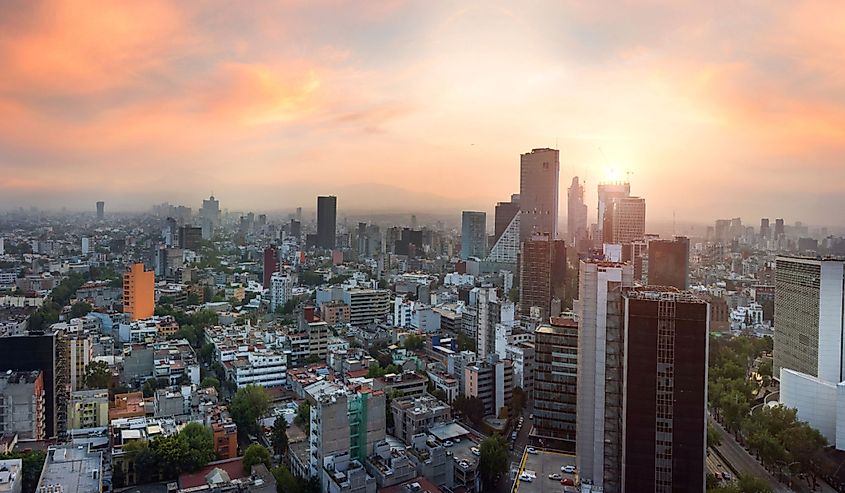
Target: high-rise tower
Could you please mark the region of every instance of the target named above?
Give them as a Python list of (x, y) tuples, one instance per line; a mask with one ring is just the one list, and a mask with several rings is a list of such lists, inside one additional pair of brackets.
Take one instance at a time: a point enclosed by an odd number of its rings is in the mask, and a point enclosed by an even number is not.
[(557, 235), (559, 200), (559, 151), (555, 149), (541, 148), (521, 155), (520, 176), (520, 242), (530, 239), (532, 235), (547, 233), (554, 239)]
[(337, 226), (336, 221), (337, 217), (336, 214), (337, 200), (336, 196), (318, 196), (317, 201), (317, 240), (316, 244), (317, 248), (332, 249), (336, 246), (336, 230)]
[(588, 211), (587, 206), (584, 201), (584, 186), (579, 182), (579, 178), (576, 175), (572, 180), (571, 185), (568, 190), (567, 213), (567, 238), (571, 245), (575, 245), (587, 237), (587, 231)]

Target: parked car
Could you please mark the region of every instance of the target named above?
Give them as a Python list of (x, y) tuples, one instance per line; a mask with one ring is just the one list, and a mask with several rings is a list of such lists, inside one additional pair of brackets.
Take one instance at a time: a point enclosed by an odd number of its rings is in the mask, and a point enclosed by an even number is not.
[(560, 480), (561, 485), (568, 486), (574, 486), (574, 480), (570, 478), (564, 478)]
[(532, 482), (534, 478), (534, 477), (526, 473), (522, 473), (519, 477), (520, 481), (528, 482)]
[(565, 465), (561, 467), (561, 471), (565, 473), (571, 474), (575, 473), (576, 469), (574, 465)]
[(444, 443), (444, 447), (452, 447), (454, 445), (452, 441), (448, 440)]
[(528, 447), (526, 450), (528, 454), (536, 455), (538, 453), (536, 449), (533, 447)]
[(473, 455), (480, 456), (480, 449), (477, 447), (471, 447), (471, 452)]
[(562, 476), (558, 473), (552, 473), (554, 474), (549, 474), (548, 478), (551, 480), (558, 480), (558, 481), (562, 479)]

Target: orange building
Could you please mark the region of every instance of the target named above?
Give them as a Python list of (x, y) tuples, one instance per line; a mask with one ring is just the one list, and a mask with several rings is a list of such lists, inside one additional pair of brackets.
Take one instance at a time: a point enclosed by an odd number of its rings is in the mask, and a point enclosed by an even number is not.
[(146, 412), (145, 400), (142, 392), (130, 392), (132, 393), (116, 394), (113, 401), (110, 405), (109, 410), (109, 421), (122, 418), (144, 417), (147, 413)]
[(154, 292), (155, 276), (153, 271), (144, 271), (144, 265), (140, 263), (136, 263), (131, 266), (129, 271), (124, 273), (123, 282), (123, 312), (130, 315), (131, 320), (141, 320), (149, 318), (154, 315)]
[(212, 428), (214, 440), (214, 449), (219, 459), (229, 459), (238, 457), (237, 426), (235, 423), (218, 423), (212, 423)]

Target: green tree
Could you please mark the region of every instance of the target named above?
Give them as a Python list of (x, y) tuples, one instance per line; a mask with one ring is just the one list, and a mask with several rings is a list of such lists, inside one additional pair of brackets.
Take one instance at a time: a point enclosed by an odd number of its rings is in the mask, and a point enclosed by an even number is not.
[(452, 407), (463, 415), (473, 423), (477, 425), (481, 423), (484, 417), (485, 409), (483, 401), (477, 397), (472, 397), (458, 396), (452, 403)]
[(182, 429), (179, 434), (179, 439), (186, 443), (188, 451), (186, 460), (182, 465), (186, 471), (195, 471), (203, 467), (215, 458), (213, 434), (210, 429), (197, 422), (191, 422)]
[(500, 434), (495, 434), (481, 441), (480, 447), (479, 472), (481, 478), (482, 486), (485, 490), (490, 489), (497, 483), (501, 475), (507, 469), (508, 457), (507, 444), (504, 438)]
[(275, 419), (272, 430), (271, 441), (275, 455), (286, 455), (288, 450), (288, 443), (287, 430), (288, 426), (287, 421), (283, 416), (280, 416)]
[(476, 341), (465, 334), (459, 333), (457, 337), (458, 351), (476, 351)]
[(109, 387), (112, 380), (112, 374), (107, 363), (100, 361), (97, 361), (90, 363), (86, 369), (84, 379), (86, 388), (91, 389), (105, 389)]
[(294, 419), (294, 423), (298, 427), (305, 432), (306, 435), (310, 433), (310, 413), (311, 407), (309, 402), (305, 401), (298, 406), (296, 415)]
[(719, 431), (708, 422), (707, 429), (707, 444), (708, 448), (717, 446), (721, 445), (721, 435)]
[(148, 378), (144, 383), (142, 387), (142, 391), (145, 398), (152, 397), (155, 393), (155, 391), (158, 387), (158, 380), (154, 378)]
[(15, 451), (0, 455), (0, 460), (15, 459), (21, 459), (22, 463), (22, 471), (21, 475), (22, 479), (22, 493), (35, 493), (41, 473), (47, 454), (43, 451), (29, 451), (27, 452)]
[(213, 387), (219, 391), (220, 389), (220, 380), (215, 377), (209, 376), (204, 378), (201, 382), (200, 387), (204, 388)]
[(243, 465), (246, 471), (251, 470), (252, 466), (263, 463), (269, 468), (271, 464), (271, 459), (270, 452), (262, 445), (255, 443), (249, 446), (244, 453), (243, 460)]
[(158, 304), (163, 305), (172, 305), (174, 304), (174, 300), (171, 296), (167, 295), (161, 295), (158, 300)]
[(186, 299), (186, 303), (190, 308), (190, 306), (199, 305), (201, 302), (200, 298), (197, 293), (193, 292), (189, 292), (187, 295)]
[(85, 302), (80, 301), (75, 303), (71, 307), (70, 314), (71, 318), (79, 318), (83, 317), (92, 311), (92, 306)]
[(403, 342), (403, 347), (408, 350), (415, 351), (423, 349), (425, 345), (425, 339), (421, 336), (413, 334), (409, 334)]
[(238, 428), (250, 433), (257, 433), (259, 429), (258, 420), (266, 414), (269, 408), (270, 399), (268, 393), (264, 387), (253, 385), (248, 385), (238, 390), (232, 400), (230, 407), (230, 413)]
[(512, 392), (511, 408), (513, 416), (517, 416), (521, 414), (524, 408), (527, 398), (525, 393), (521, 387), (515, 387)]
[(175, 478), (191, 464), (190, 452), (186, 441), (181, 439), (178, 435), (167, 435), (161, 436), (150, 442), (149, 448), (154, 455), (158, 477), (164, 480)]

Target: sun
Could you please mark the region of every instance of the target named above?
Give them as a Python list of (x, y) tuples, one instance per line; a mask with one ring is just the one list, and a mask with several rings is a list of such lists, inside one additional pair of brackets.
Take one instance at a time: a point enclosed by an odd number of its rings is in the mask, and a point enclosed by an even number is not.
[(623, 181), (624, 176), (620, 166), (608, 166), (604, 171), (606, 181), (611, 183), (615, 183)]

